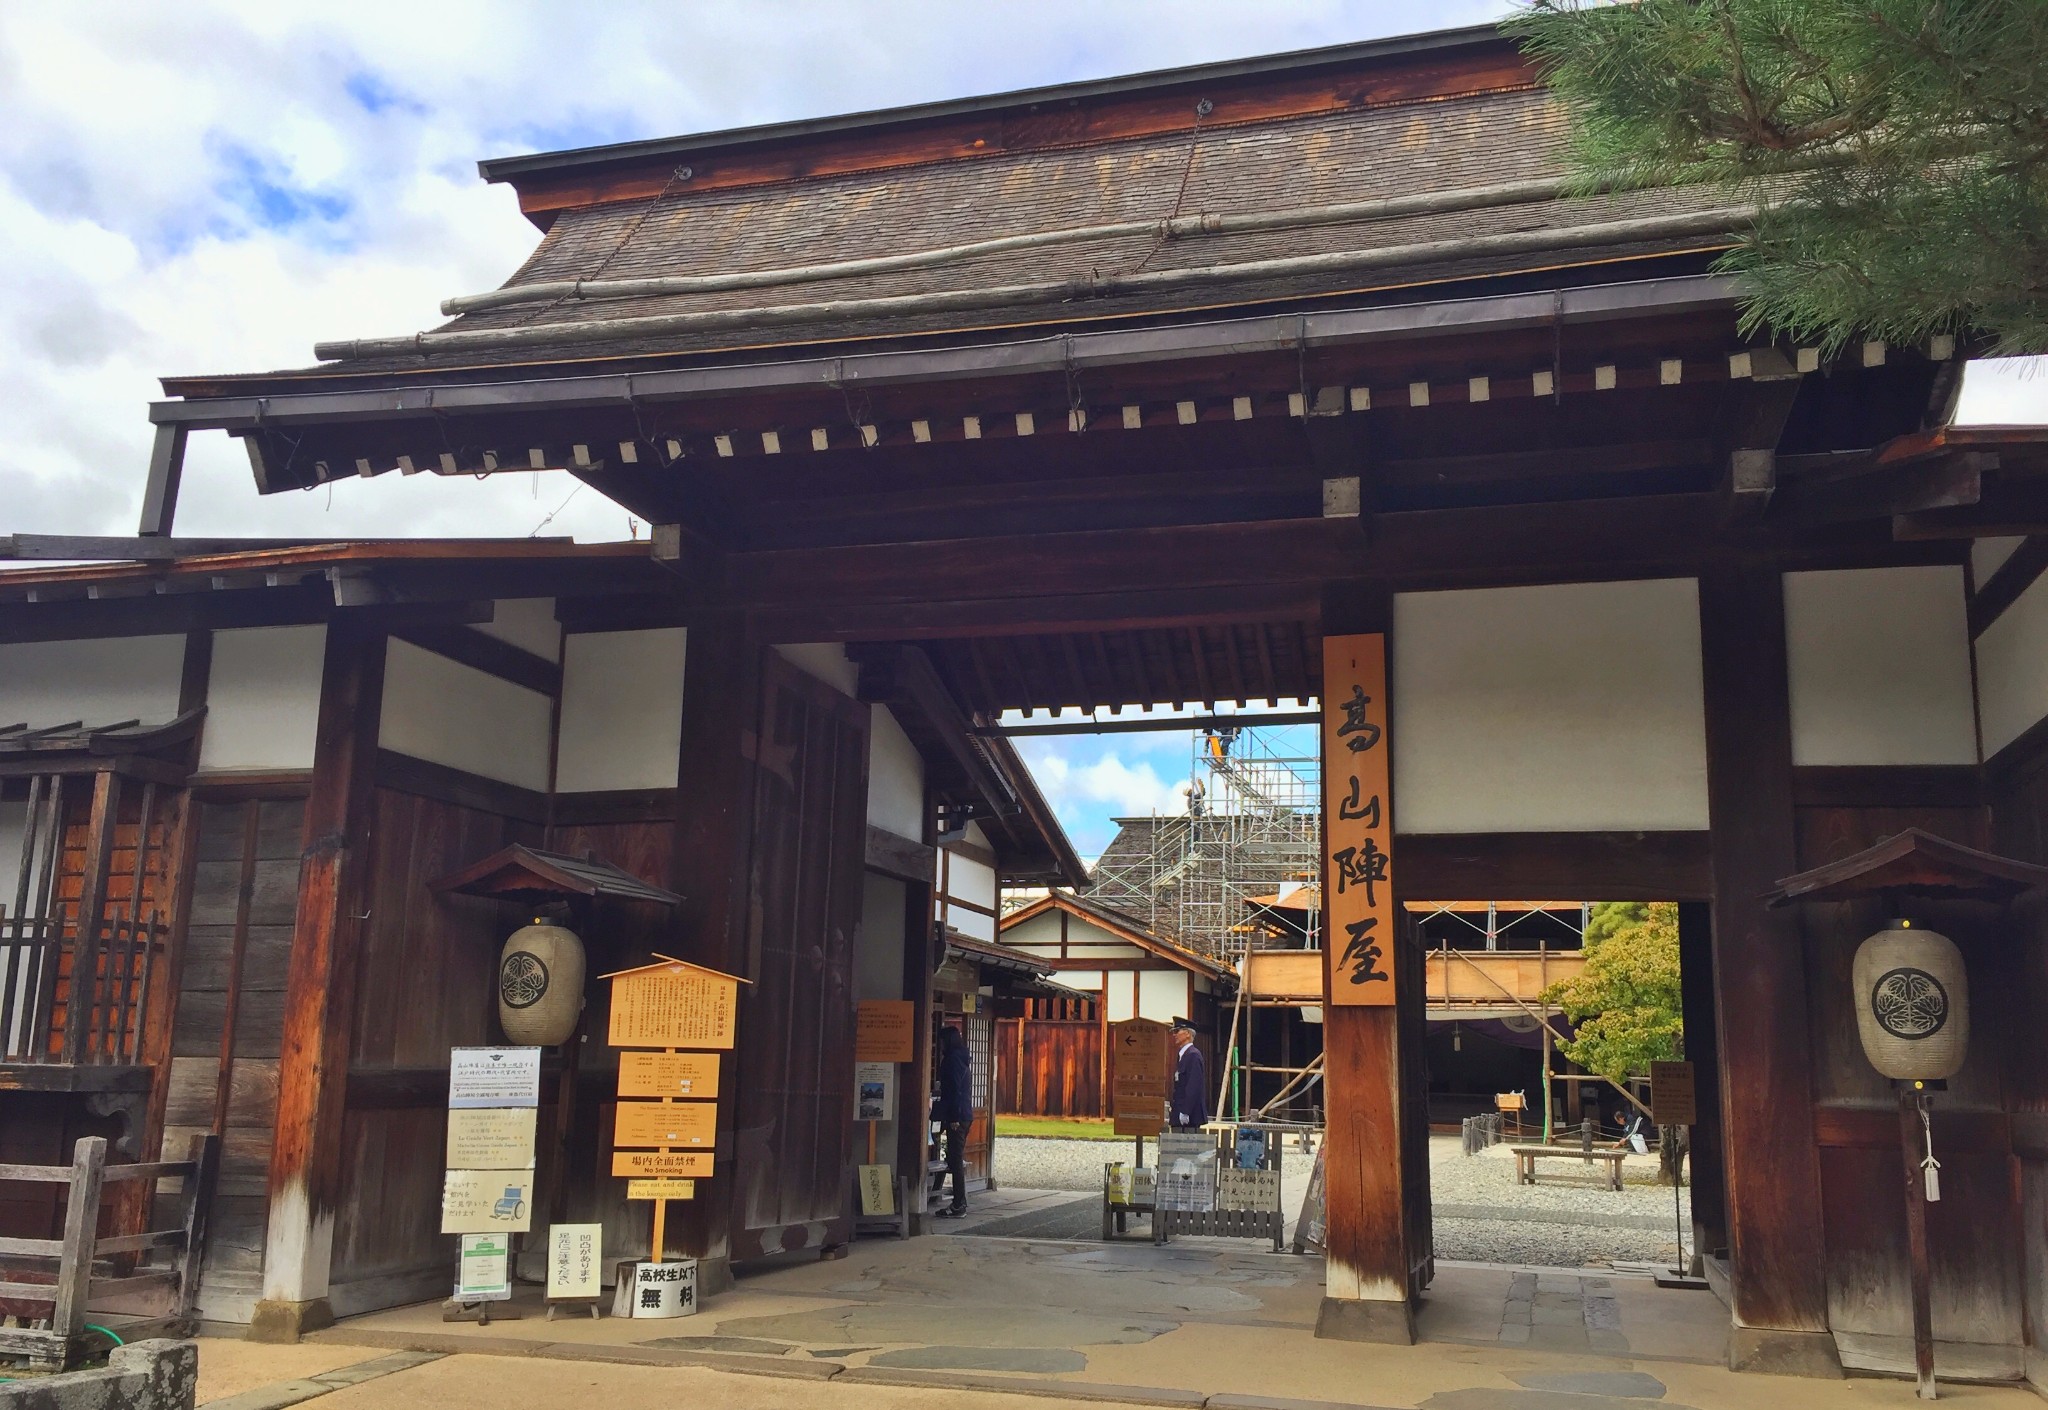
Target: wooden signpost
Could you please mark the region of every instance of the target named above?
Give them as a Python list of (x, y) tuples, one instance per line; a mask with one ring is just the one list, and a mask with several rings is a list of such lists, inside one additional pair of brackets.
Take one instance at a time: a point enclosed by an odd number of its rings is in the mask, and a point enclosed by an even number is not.
[(878, 1130), (880, 1123), (896, 1119), (898, 1065), (914, 1061), (917, 1055), (916, 1006), (912, 1000), (860, 1000), (857, 1006), (855, 1044), (855, 1118), (866, 1126), (866, 1162), (857, 1168), (859, 1200), (858, 1232), (892, 1232), (903, 1238), (909, 1235), (910, 1186), (907, 1178), (898, 1184), (892, 1166), (878, 1161)]
[[(1165, 1124), (1165, 1105), (1170, 1095), (1172, 1064), (1169, 1052), (1170, 1030), (1166, 1025), (1139, 1017), (1110, 1024), (1113, 1130), (1117, 1135), (1157, 1136)], [(1143, 1164), (1141, 1143), (1139, 1165)]]
[(612, 982), (608, 1040), (614, 1048), (659, 1050), (621, 1052), (611, 1174), (628, 1179), (627, 1198), (653, 1202), (650, 1260), (659, 1264), (665, 1257), (666, 1205), (672, 1199), (694, 1199), (697, 1179), (712, 1176), (716, 1138), (716, 1097), (720, 1087), (719, 1053), (733, 1048), (739, 977), (659, 955), (656, 963), (603, 976)]
[(1393, 1006), (1396, 1001), (1397, 979), (1394, 961), (1393, 834), (1390, 783), (1385, 637), (1377, 633), (1325, 638), (1324, 684), (1325, 838), (1328, 865), (1325, 901), (1330, 1004), (1338, 1006)]

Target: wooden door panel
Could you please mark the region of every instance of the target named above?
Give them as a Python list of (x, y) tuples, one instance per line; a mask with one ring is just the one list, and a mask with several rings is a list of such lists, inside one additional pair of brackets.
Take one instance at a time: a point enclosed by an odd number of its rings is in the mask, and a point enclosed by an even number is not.
[(828, 1240), (848, 1219), (852, 1175), (853, 963), (861, 912), (865, 838), (868, 709), (770, 654), (765, 664), (754, 764), (754, 834), (748, 884), (747, 975), (736, 1076), (735, 1130), (740, 1176), (735, 1188), (733, 1253), (742, 1258)]

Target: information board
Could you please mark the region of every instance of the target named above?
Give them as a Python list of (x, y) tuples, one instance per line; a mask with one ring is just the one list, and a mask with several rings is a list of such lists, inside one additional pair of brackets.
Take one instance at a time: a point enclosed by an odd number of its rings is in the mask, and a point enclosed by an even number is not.
[(450, 1234), (525, 1232), (531, 1227), (533, 1188), (533, 1176), (530, 1170), (449, 1170), (445, 1173), (440, 1232)]
[(690, 1052), (676, 1053), (621, 1051), (617, 1092), (619, 1097), (716, 1098), (719, 1093), (719, 1054), (710, 1052)]
[(611, 1175), (624, 1178), (669, 1177), (710, 1177), (713, 1173), (714, 1156), (712, 1151), (615, 1150), (612, 1154)]
[(889, 1062), (857, 1062), (855, 1069), (856, 1120), (869, 1122), (893, 1120), (895, 1115), (896, 1065)]
[(457, 1047), (451, 1050), (449, 1102), (450, 1109), (536, 1107), (539, 1103), (540, 1048), (536, 1047)]
[(1329, 1003), (1339, 1006), (1390, 1006), (1396, 1002), (1394, 875), (1385, 646), (1384, 634), (1327, 635), (1323, 641), (1324, 899), (1328, 938), (1325, 943)]
[(906, 1063), (916, 1060), (915, 1003), (908, 1000), (863, 1000), (858, 1002), (855, 1060), (862, 1063)]
[(557, 1224), (550, 1227), (550, 1247), (546, 1296), (551, 1300), (595, 1299), (601, 1296), (602, 1257), (602, 1224)]
[(458, 1255), (458, 1276), (454, 1290), (456, 1299), (463, 1302), (500, 1301), (509, 1300), (511, 1296), (509, 1272), (509, 1239), (501, 1233), (465, 1234), (460, 1239)]
[(1118, 1135), (1157, 1135), (1165, 1125), (1165, 1106), (1170, 1094), (1172, 1064), (1169, 1052), (1170, 1031), (1166, 1025), (1147, 1019), (1132, 1019), (1110, 1024), (1113, 1130)]
[(623, 1101), (616, 1106), (614, 1145), (620, 1147), (659, 1147), (710, 1148), (715, 1142), (716, 1103), (707, 1101), (675, 1102)]
[(614, 1047), (730, 1049), (734, 1041), (738, 979), (679, 961), (670, 961), (613, 975), (608, 1040)]
[(445, 1162), (447, 1168), (478, 1170), (530, 1169), (535, 1162), (537, 1107), (458, 1108), (449, 1110)]
[(1695, 1073), (1691, 1061), (1657, 1061), (1650, 1064), (1652, 1120), (1658, 1125), (1693, 1126), (1697, 1120)]

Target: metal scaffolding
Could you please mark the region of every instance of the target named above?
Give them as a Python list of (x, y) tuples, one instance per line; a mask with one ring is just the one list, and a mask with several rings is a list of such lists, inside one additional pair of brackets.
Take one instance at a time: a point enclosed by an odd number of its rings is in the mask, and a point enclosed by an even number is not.
[(1202, 730), (1193, 735), (1186, 815), (1118, 819), (1120, 831), (1097, 864), (1088, 895), (1145, 921), (1152, 930), (1192, 950), (1233, 964), (1249, 949), (1300, 943), (1300, 938), (1258, 901), (1315, 882), (1320, 841), (1320, 760), (1314, 727), (1245, 727)]

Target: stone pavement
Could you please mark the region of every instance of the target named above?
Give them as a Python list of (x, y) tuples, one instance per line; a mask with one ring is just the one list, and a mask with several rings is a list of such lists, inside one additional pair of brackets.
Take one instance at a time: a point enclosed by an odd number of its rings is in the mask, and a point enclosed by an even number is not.
[[(748, 1275), (689, 1320), (545, 1319), (530, 1289), (513, 1306), (522, 1318), (482, 1327), (441, 1322), (438, 1303), (355, 1318), (299, 1347), (260, 1348), (237, 1342), (207, 1343), (200, 1356), (203, 1396), (231, 1382), (245, 1397), (221, 1410), (277, 1410), (306, 1396), (265, 1396), (264, 1357), (284, 1357), (272, 1382), (311, 1385), (320, 1410), (476, 1405), (480, 1410), (575, 1410), (652, 1395), (734, 1407), (801, 1405), (843, 1410), (942, 1404), (976, 1410), (1060, 1400), (1241, 1410), (1363, 1405), (1391, 1410), (1631, 1410), (1769, 1406), (1771, 1410), (1904, 1410), (1916, 1403), (1906, 1382), (1867, 1379), (1830, 1382), (1730, 1374), (1724, 1367), (1727, 1313), (1709, 1293), (1658, 1289), (1648, 1278), (1474, 1265), (1443, 1265), (1418, 1318), (1423, 1344), (1393, 1348), (1316, 1340), (1312, 1326), (1323, 1291), (1320, 1259), (1271, 1254), (1248, 1242), (1182, 1239), (1161, 1250), (1142, 1240), (1106, 1244), (989, 1237), (862, 1241), (836, 1262), (807, 1258)], [(2027, 1391), (1955, 1386), (1951, 1398), (1973, 1409), (2039, 1405)], [(1022, 1197), (984, 1210), (991, 1221), (1058, 1208)], [(403, 1350), (435, 1357), (387, 1371), (378, 1360)], [(338, 1390), (318, 1385), (364, 1376)]]

